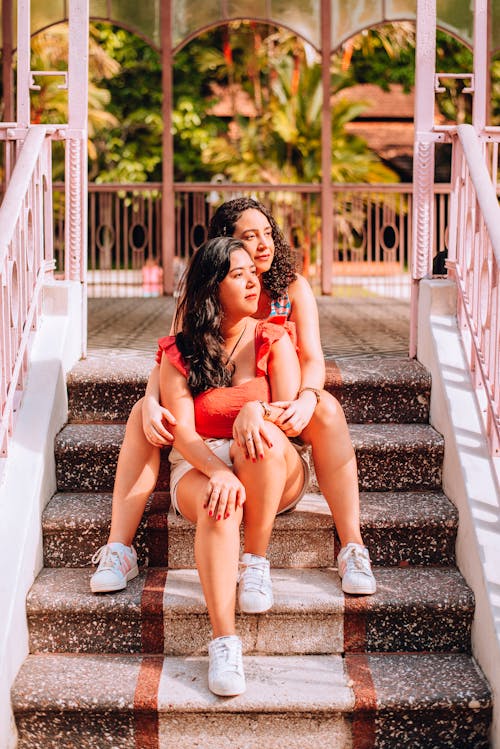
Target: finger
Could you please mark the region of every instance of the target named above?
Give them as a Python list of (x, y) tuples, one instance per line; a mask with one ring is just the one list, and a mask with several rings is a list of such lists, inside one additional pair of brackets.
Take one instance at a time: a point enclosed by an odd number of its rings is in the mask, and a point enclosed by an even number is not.
[(272, 448), (273, 444), (271, 436), (268, 430), (265, 425), (260, 429), (260, 434), (265, 442), (269, 448)]
[(269, 405), (273, 406), (286, 409), (294, 402), (289, 400), (290, 401), (272, 401)]
[(219, 500), (220, 494), (221, 492), (220, 487), (216, 486), (211, 489), (209, 494), (207, 506), (208, 514), (211, 518), (215, 514), (216, 506)]
[(284, 411), (278, 418), (275, 422), (280, 426), (285, 424), (295, 415), (295, 411), (293, 407), (290, 407)]
[(161, 444), (171, 444), (174, 440), (173, 435), (167, 430), (163, 427), (159, 427), (155, 424), (151, 432), (151, 436), (155, 438), (161, 442)]
[(228, 501), (228, 497), (229, 491), (226, 487), (221, 492), (219, 498), (215, 515), (215, 519), (218, 521), (222, 519), (224, 515)]
[(173, 436), (163, 423), (164, 422), (154, 422), (151, 424), (151, 428), (155, 430), (157, 433), (166, 438), (173, 439)]
[(233, 513), (235, 509), (236, 495), (236, 488), (231, 488), (228, 494), (227, 504), (224, 509), (221, 513), (224, 519), (227, 519)]
[(237, 489), (236, 496), (235, 507), (242, 507), (244, 504), (246, 500), (246, 494), (245, 490), (243, 486), (241, 486), (241, 487)]
[(254, 445), (256, 458), (264, 458), (264, 449), (262, 441), (261, 436), (258, 432), (254, 437)]
[(164, 418), (166, 419), (169, 424), (174, 425), (177, 423), (175, 417), (168, 409), (164, 407), (160, 407)]
[(245, 442), (247, 453), (250, 459), (255, 460), (256, 456), (254, 438), (253, 434), (249, 433), (245, 438)]
[(239, 430), (235, 429), (234, 432), (234, 438), (237, 444), (240, 448), (246, 449), (245, 440), (244, 434)]

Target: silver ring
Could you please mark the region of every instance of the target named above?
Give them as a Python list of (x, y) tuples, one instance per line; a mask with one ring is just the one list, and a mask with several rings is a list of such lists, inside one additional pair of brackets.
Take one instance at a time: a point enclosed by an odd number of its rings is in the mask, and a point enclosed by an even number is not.
[(252, 442), (253, 441), (253, 437), (252, 436), (248, 436), (246, 439), (246, 441)]

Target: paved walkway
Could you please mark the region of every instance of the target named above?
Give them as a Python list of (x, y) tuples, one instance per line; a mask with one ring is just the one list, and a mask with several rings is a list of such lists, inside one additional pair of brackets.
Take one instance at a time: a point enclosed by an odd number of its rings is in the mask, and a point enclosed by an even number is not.
[[(344, 296), (340, 297), (318, 297), (318, 303), (322, 343), (326, 358), (372, 354), (389, 354), (405, 357), (408, 353), (409, 325), (409, 305), (407, 301), (375, 296)], [(120, 356), (137, 355), (154, 355), (157, 338), (168, 334), (175, 305), (173, 297), (156, 298), (128, 298), (116, 299), (94, 298), (88, 300), (88, 343), (89, 355), (103, 355), (112, 352)]]

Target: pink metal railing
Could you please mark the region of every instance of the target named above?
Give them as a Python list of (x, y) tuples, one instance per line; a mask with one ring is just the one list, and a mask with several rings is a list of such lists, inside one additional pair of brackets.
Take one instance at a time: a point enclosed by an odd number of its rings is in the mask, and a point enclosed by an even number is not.
[[(486, 139), (480, 139), (471, 125), (462, 125), (457, 128), (453, 146), (452, 204), (450, 222), (449, 256), (448, 263), (451, 273), (456, 280), (458, 293), (458, 318), (465, 344), (474, 385), (481, 390), (481, 401), (485, 400), (485, 426), (492, 454), (500, 456), (500, 209), (495, 189), (498, 167), (498, 144), (500, 133), (489, 134)], [(488, 171), (488, 165), (494, 177), (493, 182)]]
[(44, 280), (53, 269), (52, 229), (51, 143), (45, 127), (39, 125), (28, 128), (24, 142), (18, 149), (17, 157), (0, 209), (0, 341), (1, 363), (0, 398), (1, 413), (0, 430), (0, 457), (6, 457), (8, 438), (12, 431), (14, 416), (19, 404), (28, 368), (28, 355), (41, 310), (41, 293)]
[[(412, 184), (333, 184), (333, 284), (347, 286), (370, 283), (370, 289), (381, 292), (389, 288), (399, 296), (408, 296), (410, 283), (408, 272), (411, 257), (413, 189)], [(88, 282), (90, 295), (140, 295), (142, 291), (141, 267), (149, 257), (161, 260), (161, 183), (134, 184), (89, 184), (89, 227)], [(322, 240), (320, 206), (320, 185), (290, 185), (179, 183), (175, 185), (175, 235), (174, 278), (178, 275), (185, 262), (206, 238), (210, 217), (222, 200), (242, 195), (254, 196), (269, 206), (296, 252), (311, 283), (319, 285), (322, 254)], [(436, 184), (434, 188), (434, 244), (437, 252), (444, 250), (448, 218), (449, 184)], [(57, 273), (64, 271), (64, 186), (59, 184), (54, 186), (56, 210), (55, 249)]]

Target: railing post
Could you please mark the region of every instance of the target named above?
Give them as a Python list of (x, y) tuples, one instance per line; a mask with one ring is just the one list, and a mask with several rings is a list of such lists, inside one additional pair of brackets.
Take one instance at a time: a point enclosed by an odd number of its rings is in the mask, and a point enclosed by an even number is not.
[(172, 295), (174, 288), (174, 280), (173, 265), (175, 250), (175, 205), (172, 118), (173, 96), (173, 73), (171, 0), (161, 0), (161, 47), (163, 100), (162, 107), (163, 128), (162, 145), (162, 180), (163, 184), (162, 195), (162, 218), (161, 222), (162, 230), (162, 260), (164, 275), (164, 292)]
[(475, 0), (474, 5), (474, 89), (472, 115), (474, 128), (478, 134), (482, 133), (486, 124), (488, 93), (490, 88), (489, 81), (490, 76), (489, 69), (490, 33), (489, 25), (488, 0)]
[(331, 173), (332, 147), (332, 122), (330, 98), (331, 94), (330, 77), (331, 37), (331, 0), (321, 0), (321, 22), (322, 26), (321, 37), (322, 93), (323, 93), (322, 112), (321, 158), (322, 170), (321, 197), (321, 248), (322, 252), (321, 269), (322, 293), (331, 295), (333, 252), (333, 197)]
[(13, 25), (12, 4), (12, 0), (1, 0), (2, 18), (1, 18), (3, 51), (2, 49), (2, 76), (4, 107), (4, 120), (11, 123), (14, 119), (13, 90), (13, 70), (12, 66), (13, 56), (12, 29)]
[(410, 332), (410, 356), (416, 356), (418, 285), (419, 280), (431, 274), (433, 251), (434, 199), (433, 193), (434, 187), (434, 94), (436, 42), (436, 0), (418, 0), (417, 5), (415, 80), (415, 130), (413, 175), (414, 195), (413, 207), (411, 323)]
[(82, 283), (83, 324), (82, 339), (82, 354), (86, 353), (86, 302), (87, 234), (87, 192), (87, 127), (88, 105), (88, 72), (89, 0), (69, 0), (69, 49), (68, 72), (68, 125), (65, 164), (65, 277)]
[(28, 127), (30, 123), (30, 30), (31, 21), (30, 16), (30, 0), (18, 0), (17, 17), (17, 107), (16, 118), (18, 127)]

